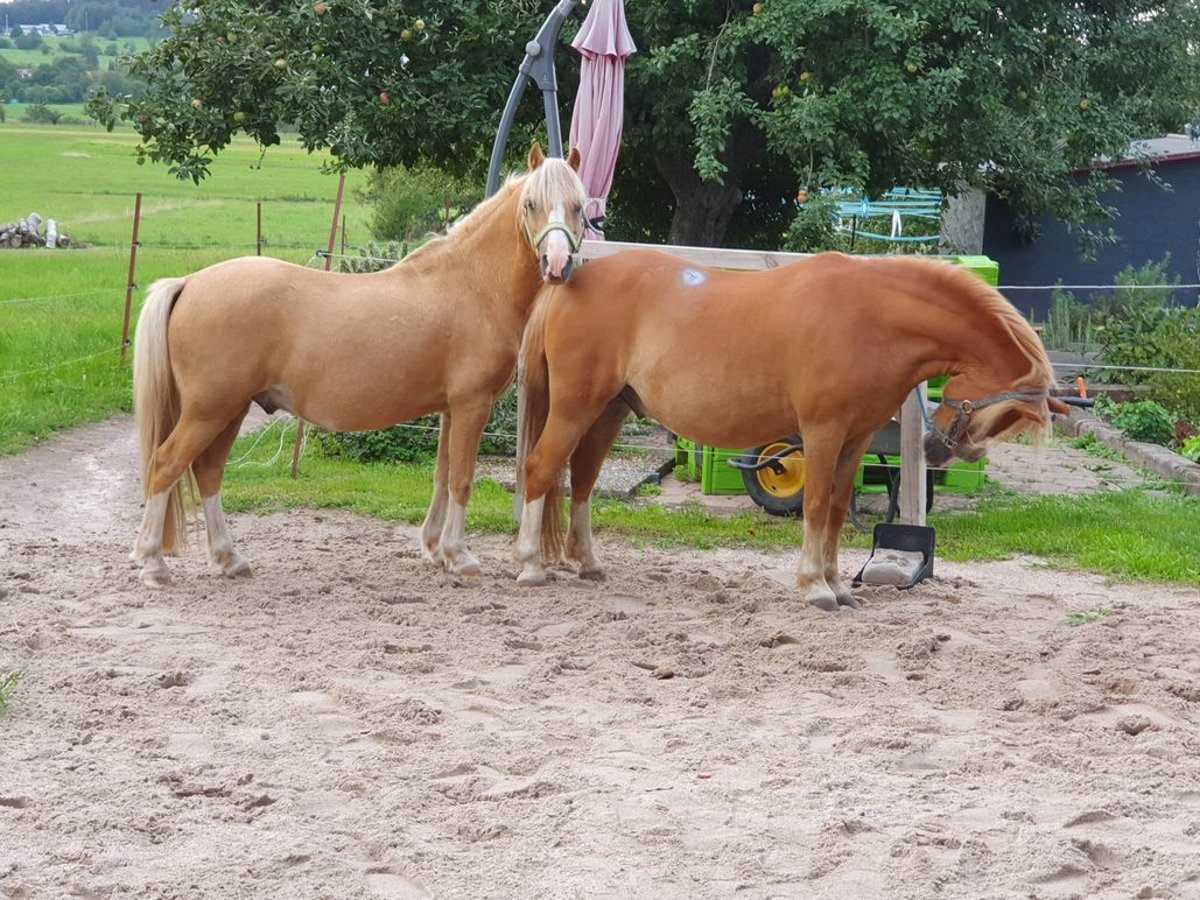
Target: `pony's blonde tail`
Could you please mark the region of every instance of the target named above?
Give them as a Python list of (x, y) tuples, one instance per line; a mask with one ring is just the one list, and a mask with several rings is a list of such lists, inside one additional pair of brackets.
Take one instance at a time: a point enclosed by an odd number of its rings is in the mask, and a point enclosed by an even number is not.
[[(548, 416), (550, 402), (548, 364), (545, 353), (545, 330), (548, 311), (556, 290), (547, 290), (538, 297), (525, 331), (521, 349), (520, 397), (523, 404), (522, 419), (517, 452), (517, 470), (518, 490), (524, 493), (524, 469), (529, 454), (543, 432)], [(561, 559), (564, 545), (562, 515), (562, 470), (554, 473), (543, 507), (541, 535), (542, 557), (549, 562)]]
[[(168, 348), (168, 324), (173, 306), (186, 281), (183, 277), (157, 280), (151, 287), (139, 317), (134, 341), (133, 382), (134, 405), (143, 465), (143, 488), (147, 496), (154, 457), (159, 446), (167, 439), (180, 417), (180, 396), (171, 370)], [(187, 543), (187, 521), (184, 493), (184, 482), (192, 487), (191, 466), (170, 490), (163, 529), (162, 545), (164, 552), (170, 553)]]

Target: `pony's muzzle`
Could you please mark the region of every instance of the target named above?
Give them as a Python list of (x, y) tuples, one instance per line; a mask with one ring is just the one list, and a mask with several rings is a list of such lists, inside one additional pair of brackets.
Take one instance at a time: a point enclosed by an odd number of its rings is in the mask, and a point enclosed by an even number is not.
[(954, 456), (953, 452), (941, 439), (939, 435), (931, 432), (926, 434), (924, 440), (924, 452), (926, 465), (937, 468), (944, 466)]
[(540, 258), (540, 270), (543, 278), (547, 283), (556, 284), (566, 283), (570, 278), (575, 266), (573, 255), (567, 254), (563, 263), (556, 260), (557, 265), (552, 265), (549, 258), (549, 254), (543, 254)]

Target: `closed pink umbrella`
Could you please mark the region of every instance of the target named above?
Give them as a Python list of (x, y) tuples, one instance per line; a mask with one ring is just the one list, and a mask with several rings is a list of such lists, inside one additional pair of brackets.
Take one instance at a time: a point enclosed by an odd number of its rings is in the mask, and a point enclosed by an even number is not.
[[(579, 149), (582, 155), (581, 179), (591, 198), (587, 213), (590, 220), (604, 216), (623, 131), (624, 60), (637, 50), (626, 24), (623, 0), (595, 0), (572, 46), (582, 55), (580, 84), (574, 107), (570, 131), (570, 145)], [(587, 237), (603, 240), (603, 235), (588, 229)]]

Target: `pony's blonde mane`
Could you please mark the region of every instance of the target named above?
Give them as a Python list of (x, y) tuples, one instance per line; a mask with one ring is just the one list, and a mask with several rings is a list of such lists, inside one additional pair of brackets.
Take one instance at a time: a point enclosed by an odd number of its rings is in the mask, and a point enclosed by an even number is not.
[(998, 290), (967, 269), (948, 262), (920, 257), (896, 257), (889, 262), (910, 271), (912, 275), (937, 280), (946, 290), (946, 296), (962, 302), (999, 321), (1028, 359), (1031, 367), (1029, 378), (1030, 386), (1049, 386), (1055, 379), (1052, 367), (1040, 340), (1030, 324)]

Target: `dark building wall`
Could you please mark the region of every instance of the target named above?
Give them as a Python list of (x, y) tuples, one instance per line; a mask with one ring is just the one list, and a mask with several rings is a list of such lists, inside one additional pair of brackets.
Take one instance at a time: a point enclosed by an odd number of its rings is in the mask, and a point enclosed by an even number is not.
[[(988, 197), (982, 252), (998, 262), (1000, 286), (1009, 285), (1111, 284), (1115, 275), (1128, 266), (1160, 261), (1168, 251), (1171, 255), (1169, 273), (1185, 284), (1200, 283), (1200, 158), (1161, 163), (1156, 172), (1173, 190), (1164, 190), (1132, 166), (1115, 168), (1109, 173), (1122, 183), (1122, 191), (1109, 193), (1104, 200), (1120, 212), (1110, 226), (1118, 237), (1118, 244), (1103, 247), (1091, 261), (1080, 258), (1078, 237), (1059, 221), (1046, 216), (1039, 221), (1042, 230), (1037, 240), (1027, 244), (1013, 229), (1014, 218), (1006, 203), (992, 196)], [(1052, 291), (1016, 290), (1004, 293), (1024, 313), (1044, 322)], [(1179, 302), (1196, 304), (1200, 291), (1193, 288), (1176, 291)], [(1088, 291), (1074, 291), (1076, 299), (1087, 299)]]

